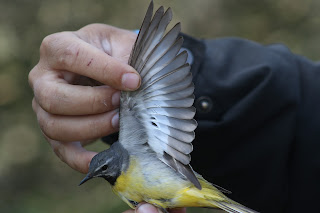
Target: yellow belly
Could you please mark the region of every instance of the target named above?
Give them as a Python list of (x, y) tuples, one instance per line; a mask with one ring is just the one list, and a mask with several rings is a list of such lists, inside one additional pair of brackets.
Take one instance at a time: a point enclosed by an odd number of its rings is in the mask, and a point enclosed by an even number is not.
[(135, 206), (132, 201), (135, 203), (139, 203), (143, 201), (150, 203), (163, 208), (188, 207), (216, 207), (212, 201), (216, 201), (233, 202), (225, 196), (213, 186), (199, 175), (197, 176), (203, 189), (201, 190), (197, 189), (192, 183), (183, 179), (177, 175), (169, 181), (163, 180), (164, 178), (163, 174), (155, 168), (153, 171), (143, 171), (136, 159), (132, 158), (130, 160), (130, 165), (127, 171), (122, 173), (118, 178), (113, 188), (114, 192), (120, 196), (130, 207), (134, 208)]

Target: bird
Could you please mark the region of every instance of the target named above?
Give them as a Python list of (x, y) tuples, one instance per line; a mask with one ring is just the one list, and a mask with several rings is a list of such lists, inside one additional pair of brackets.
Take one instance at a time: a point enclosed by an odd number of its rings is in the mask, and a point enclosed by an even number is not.
[(163, 5), (153, 14), (154, 4), (151, 0), (132, 50), (128, 62), (141, 76), (141, 86), (135, 91), (122, 91), (120, 97), (119, 120), (120, 124), (118, 141), (114, 143), (107, 149), (92, 157), (86, 177), (81, 181), (80, 185), (93, 178), (100, 177), (108, 181), (111, 185), (114, 192), (133, 209), (143, 202), (149, 203), (157, 207), (164, 212), (171, 208), (188, 207), (198, 207), (219, 208), (227, 212), (236, 213), (251, 213), (256, 212), (230, 199), (224, 194), (230, 192), (207, 181), (190, 166), (191, 158), (190, 154), (193, 150), (192, 141), (194, 140), (197, 123), (194, 118), (196, 111), (193, 106), (194, 100), (194, 88), (190, 66), (187, 62), (188, 51), (180, 51), (183, 43), (183, 38), (180, 34), (181, 24), (177, 22), (166, 34), (166, 29), (172, 19), (172, 11), (169, 7), (165, 12)]

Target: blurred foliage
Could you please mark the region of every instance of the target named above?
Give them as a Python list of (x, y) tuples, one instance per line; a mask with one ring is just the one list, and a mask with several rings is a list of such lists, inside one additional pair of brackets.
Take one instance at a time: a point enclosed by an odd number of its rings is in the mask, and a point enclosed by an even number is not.
[[(90, 23), (105, 23), (128, 29), (138, 29), (150, 0), (59, 0), (53, 1), (41, 0), (0, 0), (0, 150), (0, 212), (24, 213), (51, 212), (77, 212), (81, 213), (92, 212), (121, 212), (127, 208), (119, 198), (111, 192), (110, 188), (104, 180), (94, 180), (80, 187), (76, 186), (84, 176), (72, 170), (56, 157), (41, 135), (31, 108), (32, 92), (28, 84), (28, 73), (38, 61), (40, 43), (46, 35), (61, 31), (76, 30)], [(198, 1), (188, 0), (155, 0), (156, 6), (172, 7), (175, 21), (182, 21), (183, 32), (201, 38), (213, 38), (229, 36), (238, 36), (266, 44), (280, 42), (285, 44), (295, 53), (304, 55), (314, 60), (319, 60), (320, 20), (320, 1), (314, 0), (301, 1), (297, 0), (202, 0)], [(103, 144), (98, 142), (87, 149), (100, 150), (107, 148)], [(212, 212), (212, 210), (192, 209), (188, 212)]]

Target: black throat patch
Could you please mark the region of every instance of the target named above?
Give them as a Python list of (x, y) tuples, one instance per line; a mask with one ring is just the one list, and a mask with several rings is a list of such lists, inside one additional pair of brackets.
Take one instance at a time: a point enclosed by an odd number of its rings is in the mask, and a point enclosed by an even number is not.
[(112, 185), (114, 185), (117, 179), (121, 174), (122, 171), (126, 171), (129, 165), (129, 154), (127, 150), (118, 142), (114, 142), (108, 150), (105, 150), (112, 160), (109, 162), (108, 169), (111, 172), (107, 175), (102, 177), (106, 180)]

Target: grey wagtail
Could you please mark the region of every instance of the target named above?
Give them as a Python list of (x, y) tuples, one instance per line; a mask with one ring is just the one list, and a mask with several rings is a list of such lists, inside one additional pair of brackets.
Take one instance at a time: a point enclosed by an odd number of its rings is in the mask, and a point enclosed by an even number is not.
[(195, 137), (194, 131), (198, 123), (193, 119), (196, 109), (192, 106), (194, 101), (192, 77), (189, 66), (186, 62), (188, 55), (186, 51), (179, 53), (183, 41), (183, 37), (178, 37), (181, 27), (180, 23), (176, 24), (166, 35), (165, 31), (172, 18), (172, 12), (170, 8), (164, 12), (164, 8), (160, 7), (153, 16), (153, 2), (151, 1), (129, 59), (129, 64), (139, 72), (142, 79), (141, 87), (137, 90), (132, 92), (121, 92), (120, 103), (120, 122), (119, 141), (112, 144), (110, 148), (99, 153), (91, 160), (87, 176), (81, 181), (80, 185), (94, 177), (101, 177), (105, 179), (112, 185), (113, 191), (121, 197), (130, 207), (134, 208), (141, 202), (147, 202), (156, 206), (165, 212), (167, 208), (188, 207), (204, 207), (219, 208), (232, 213), (250, 213), (254, 211), (231, 200), (224, 195), (225, 190), (210, 183), (194, 171), (189, 164), (191, 160), (190, 155), (193, 149), (192, 142)]

